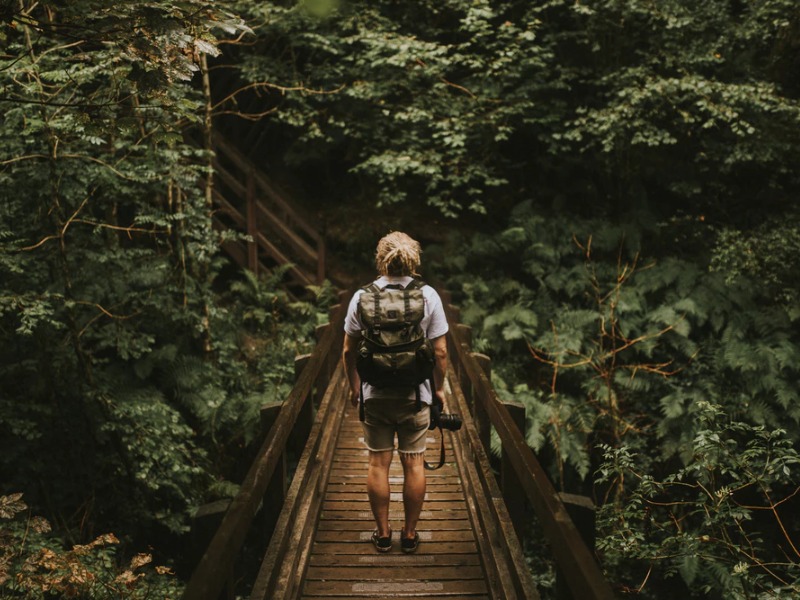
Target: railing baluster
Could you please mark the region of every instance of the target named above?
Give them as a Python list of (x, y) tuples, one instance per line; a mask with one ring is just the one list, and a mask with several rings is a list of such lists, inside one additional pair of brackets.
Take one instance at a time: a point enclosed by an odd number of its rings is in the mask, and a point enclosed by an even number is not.
[(458, 323), (455, 325), (461, 337), (461, 342), (467, 346), (467, 348), (471, 348), (472, 344), (472, 328), (468, 325)]

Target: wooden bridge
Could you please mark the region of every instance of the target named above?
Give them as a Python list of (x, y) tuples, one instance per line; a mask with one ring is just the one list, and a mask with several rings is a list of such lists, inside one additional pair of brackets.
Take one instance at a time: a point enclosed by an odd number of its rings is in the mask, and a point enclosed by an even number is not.
[[(554, 489), (524, 439), (508, 405), (501, 403), (492, 387), (487, 359), (470, 351), (469, 328), (458, 323), (458, 310), (448, 304), (450, 362), (446, 389), (450, 410), (464, 415), (464, 426), (459, 433), (445, 432), (449, 464), (429, 476), (426, 501), (419, 527), (421, 543), (417, 554), (403, 555), (397, 546), (388, 554), (377, 554), (368, 538), (374, 527), (365, 488), (367, 460), (356, 412), (347, 402), (347, 387), (340, 358), (346, 295), (332, 311), (330, 324), (318, 328), (318, 343), (313, 354), (297, 358), (297, 383), (283, 404), (263, 408), (266, 436), (238, 495), (230, 502), (183, 595), (188, 600), (241, 596), (243, 584), (251, 600), (301, 598), (539, 598), (520, 545), (517, 529), (522, 530), (521, 504), (526, 501), (533, 507), (562, 576), (559, 597), (578, 600), (609, 599), (614, 597), (591, 552), (571, 520), (561, 495)], [(390, 474), (393, 491), (390, 518), (396, 532), (402, 523), (401, 469), (395, 460)], [(260, 542), (265, 550), (256, 573), (239, 572), (240, 555), (247, 539), (249, 552)], [(490, 427), (496, 430), (504, 447), (499, 479), (493, 471), (487, 455)], [(287, 451), (305, 439), (294, 474), (287, 489)], [(431, 433), (428, 447), (434, 452), (438, 440)]]
[[(470, 328), (459, 323), (459, 312), (446, 292), (441, 291), (449, 323), (449, 361), (446, 388), (449, 411), (461, 414), (465, 424), (458, 433), (444, 432), (449, 462), (441, 469), (429, 474), (426, 498), (419, 526), (421, 542), (416, 554), (402, 554), (397, 537), (392, 552), (378, 555), (369, 539), (374, 526), (366, 491), (367, 455), (356, 410), (347, 403), (347, 386), (341, 359), (344, 314), (351, 292), (341, 292), (339, 304), (331, 309), (329, 324), (318, 327), (315, 352), (296, 358), (296, 384), (283, 403), (262, 407), (263, 440), (235, 499), (202, 507), (196, 517), (195, 535), (202, 554), (184, 593), (184, 600), (326, 598), (540, 598), (519, 541), (532, 508), (547, 541), (558, 571), (557, 600), (608, 600), (614, 597), (592, 554), (593, 520), (579, 532), (569, 514), (593, 516), (586, 500), (557, 493), (524, 439), (525, 407), (500, 401), (492, 386), (489, 358), (471, 351)], [(296, 289), (325, 277), (325, 246), (321, 234), (273, 189), (270, 181), (230, 144), (218, 137), (215, 141), (217, 227), (247, 233), (249, 242), (226, 242), (226, 249), (239, 264), (256, 272), (294, 260), (287, 283)], [(396, 533), (402, 524), (402, 468), (396, 458), (389, 473), (393, 492), (389, 519)], [(492, 428), (502, 442), (502, 460), (493, 466), (489, 459)], [(438, 431), (427, 438), (431, 456), (437, 451)]]

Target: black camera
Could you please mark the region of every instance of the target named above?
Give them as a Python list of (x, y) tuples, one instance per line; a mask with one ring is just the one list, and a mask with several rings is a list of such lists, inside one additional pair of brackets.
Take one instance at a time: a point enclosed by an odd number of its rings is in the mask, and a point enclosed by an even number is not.
[(438, 418), (438, 426), (444, 429), (452, 431), (459, 431), (462, 425), (462, 420), (460, 416), (456, 414), (440, 414)]
[(443, 414), (442, 411), (443, 406), (441, 402), (438, 401), (438, 397), (434, 396), (430, 409), (430, 417), (429, 430), (432, 430), (438, 427), (452, 431), (459, 431), (462, 425), (462, 420), (460, 416), (456, 414)]

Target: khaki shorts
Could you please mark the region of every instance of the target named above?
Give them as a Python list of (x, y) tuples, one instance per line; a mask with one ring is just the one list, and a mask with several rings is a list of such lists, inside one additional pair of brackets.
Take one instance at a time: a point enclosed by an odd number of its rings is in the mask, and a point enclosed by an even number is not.
[(422, 410), (417, 411), (417, 403), (416, 399), (375, 398), (365, 400), (365, 419), (362, 423), (365, 444), (369, 450), (377, 452), (394, 450), (394, 435), (397, 434), (398, 448), (399, 453), (417, 453), (424, 452), (426, 447), (430, 408), (424, 403)]

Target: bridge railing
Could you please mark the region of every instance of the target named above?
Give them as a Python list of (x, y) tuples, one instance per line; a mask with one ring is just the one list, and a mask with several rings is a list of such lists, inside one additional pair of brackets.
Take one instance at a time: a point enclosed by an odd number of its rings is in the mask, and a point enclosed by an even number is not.
[[(343, 366), (340, 361), (322, 398), (307, 442), (299, 461), (282, 509), (277, 516), (277, 521), (249, 597), (250, 600), (293, 600), (300, 595), (309, 563), (318, 517), (325, 494), (325, 490), (333, 465), (333, 458), (340, 428), (345, 414), (344, 405), (348, 396), (346, 378)], [(341, 331), (341, 322), (334, 325)], [(337, 359), (342, 355), (337, 350), (335, 354)]]
[[(341, 418), (344, 380), (340, 365), (342, 326), (346, 304), (342, 295), (342, 303), (331, 309), (330, 324), (318, 328), (318, 342), (313, 354), (298, 358), (298, 379), (282, 406), (265, 408), (266, 437), (236, 497), (232, 501), (182, 595), (185, 600), (217, 600), (228, 583), (230, 597), (234, 597), (230, 583), (248, 533), (259, 512), (278, 521), (273, 536), (264, 531), (263, 542), (269, 544), (250, 598), (291, 598), (301, 585), (302, 569), (287, 568), (283, 557), (294, 552), (299, 560), (306, 551), (312, 525), (330, 456), (336, 417)], [(450, 328), (448, 343), (452, 371), (449, 376), (456, 410), (466, 414), (463, 433), (451, 436), (455, 452), (459, 454), (465, 493), (476, 505), (483, 532), (484, 555), (492, 558), (486, 569), (501, 597), (534, 599), (538, 597), (526, 573), (527, 569), (515, 529), (522, 523), (516, 508), (519, 489), (535, 511), (568, 591), (559, 591), (559, 598), (571, 597), (577, 600), (611, 600), (614, 596), (593, 555), (570, 518), (563, 496), (556, 492), (523, 436), (524, 415), (500, 401), (490, 381), (488, 357), (472, 352), (470, 328), (459, 323), (458, 309), (445, 302)], [(306, 445), (297, 471), (305, 480), (293, 481), (287, 496), (285, 459), (287, 446), (302, 447), (308, 438), (314, 446)], [(493, 426), (503, 444), (501, 490), (488, 463), (490, 433)], [(314, 420), (314, 394), (320, 409)], [(306, 495), (299, 490), (315, 490)]]
[[(264, 440), (237, 494), (230, 502), (220, 524), (205, 550), (188, 583), (183, 595), (183, 600), (217, 600), (228, 587), (227, 596), (232, 598), (235, 566), (240, 560), (245, 540), (259, 513), (268, 520), (280, 513), (286, 491), (286, 451), (289, 446), (303, 446), (311, 431), (314, 418), (314, 395), (319, 402), (327, 387), (340, 359), (343, 331), (341, 325), (347, 305), (343, 303), (330, 308), (330, 323), (317, 328), (317, 343), (312, 354), (297, 358), (298, 374), (295, 385), (284, 402), (276, 407), (265, 407), (262, 416), (267, 427)], [(270, 532), (264, 532), (263, 545), (268, 544)]]
[[(501, 477), (505, 499), (502, 511), (508, 510), (513, 528), (521, 525), (519, 490), (524, 491), (524, 496), (533, 508), (546, 538), (550, 544), (562, 583), (568, 590), (559, 590), (559, 597), (571, 597), (577, 600), (610, 600), (614, 598), (612, 590), (590, 550), (572, 520), (564, 502), (564, 495), (557, 493), (524, 437), (524, 407), (521, 413), (500, 400), (490, 381), (490, 362), (488, 357), (471, 351), (471, 331), (469, 327), (459, 323), (459, 309), (450, 305), (450, 294), (442, 293), (450, 327), (448, 338), (449, 353), (464, 401), (472, 416), (474, 430), (466, 428), (466, 436), (472, 439), (473, 450), (489, 455), (491, 428), (495, 429), (502, 443)], [(489, 496), (493, 494), (493, 483), (486, 480), (494, 478), (478, 465), (478, 472)]]

